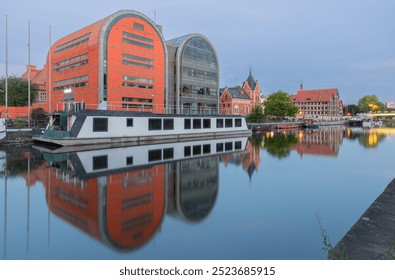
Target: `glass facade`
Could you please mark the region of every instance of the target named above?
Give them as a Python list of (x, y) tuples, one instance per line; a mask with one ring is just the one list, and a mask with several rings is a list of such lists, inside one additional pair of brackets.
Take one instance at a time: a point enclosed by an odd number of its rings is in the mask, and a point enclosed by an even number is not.
[(219, 71), (217, 55), (211, 44), (202, 36), (193, 35), (188, 38), (184, 38), (185, 40), (181, 50), (181, 54), (178, 62), (179, 70), (177, 93), (179, 100), (180, 113), (187, 114), (218, 114), (219, 86)]

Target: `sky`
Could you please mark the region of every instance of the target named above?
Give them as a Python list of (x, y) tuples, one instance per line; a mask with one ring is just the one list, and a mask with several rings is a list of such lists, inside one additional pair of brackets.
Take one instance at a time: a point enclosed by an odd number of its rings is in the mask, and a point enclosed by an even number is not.
[(65, 36), (120, 10), (135, 10), (141, 12), (162, 26), (164, 38), (168, 40), (191, 33), (199, 33), (207, 37), (214, 46), (218, 54), (220, 66), (220, 87), (241, 85), (247, 78), (251, 68), (254, 79), (259, 81), (263, 94), (269, 94), (280, 90), (293, 94), (297, 92), (302, 81), (304, 89), (338, 88), (341, 100), (346, 104), (355, 104), (365, 95), (376, 95), (381, 102), (395, 101), (395, 15), (395, 1), (391, 0), (203, 0), (146, 0), (142, 1), (112, 0), (70, 0), (66, 1), (40, 0), (3, 0), (0, 4), (0, 76), (5, 76), (6, 46), (6, 15), (8, 24), (8, 74), (20, 75), (24, 72), (28, 63), (28, 28), (30, 20), (30, 64), (43, 68), (50, 43), (50, 33), (52, 43)]

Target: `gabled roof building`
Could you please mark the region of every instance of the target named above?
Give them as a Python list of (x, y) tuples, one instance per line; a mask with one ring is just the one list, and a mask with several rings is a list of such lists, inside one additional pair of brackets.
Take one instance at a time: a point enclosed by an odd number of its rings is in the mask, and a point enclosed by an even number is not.
[(241, 87), (239, 86), (228, 88), (230, 87), (226, 87), (220, 90), (220, 114), (227, 115), (240, 115), (245, 116), (249, 114), (254, 106), (262, 104), (261, 91), (258, 81), (253, 78), (251, 69), (249, 75)]
[(329, 121), (334, 120), (340, 120), (343, 115), (343, 104), (340, 98), (339, 94), (338, 89), (334, 88), (326, 89), (321, 89), (307, 90), (303, 89), (303, 85), (301, 83), (300, 89), (297, 94), (291, 95), (291, 101), (294, 105), (298, 107), (299, 111), (298, 110), (297, 118), (301, 119), (312, 118)]

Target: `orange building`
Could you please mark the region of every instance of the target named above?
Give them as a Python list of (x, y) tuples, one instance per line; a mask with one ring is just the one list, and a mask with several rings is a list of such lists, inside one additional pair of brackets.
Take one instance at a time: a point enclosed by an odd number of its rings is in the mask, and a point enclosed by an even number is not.
[(243, 83), (242, 87), (238, 86), (231, 88), (226, 87), (220, 90), (220, 114), (225, 115), (240, 115), (244, 116), (249, 115), (251, 111), (254, 106), (262, 104), (261, 91), (258, 81), (254, 79), (250, 70), (247, 80)]
[(49, 104), (49, 111), (62, 110), (68, 104), (73, 104), (77, 106), (84, 106), (88, 109), (95, 109), (99, 106), (104, 109), (119, 110), (133, 110), (163, 113), (166, 105), (167, 93), (167, 71), (167, 50), (160, 28), (148, 17), (136, 11), (128, 10), (122, 10), (77, 31), (59, 40), (52, 45), (47, 56), (48, 81), (47, 86), (47, 97)]

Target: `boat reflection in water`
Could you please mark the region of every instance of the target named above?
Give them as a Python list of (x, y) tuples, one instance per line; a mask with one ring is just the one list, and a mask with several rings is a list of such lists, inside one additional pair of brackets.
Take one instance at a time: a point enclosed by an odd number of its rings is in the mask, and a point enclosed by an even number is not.
[(246, 153), (247, 137), (243, 137), (169, 144), (123, 147), (56, 154), (49, 153), (40, 147), (33, 147), (35, 153), (41, 154), (49, 166), (46, 170), (46, 179), (42, 181), (46, 190), (46, 200), (52, 213), (114, 249), (122, 251), (130, 251), (146, 243), (160, 228), (166, 214), (176, 215), (188, 222), (196, 223), (207, 217), (213, 208), (217, 198), (219, 183), (219, 159), (221, 155)]

